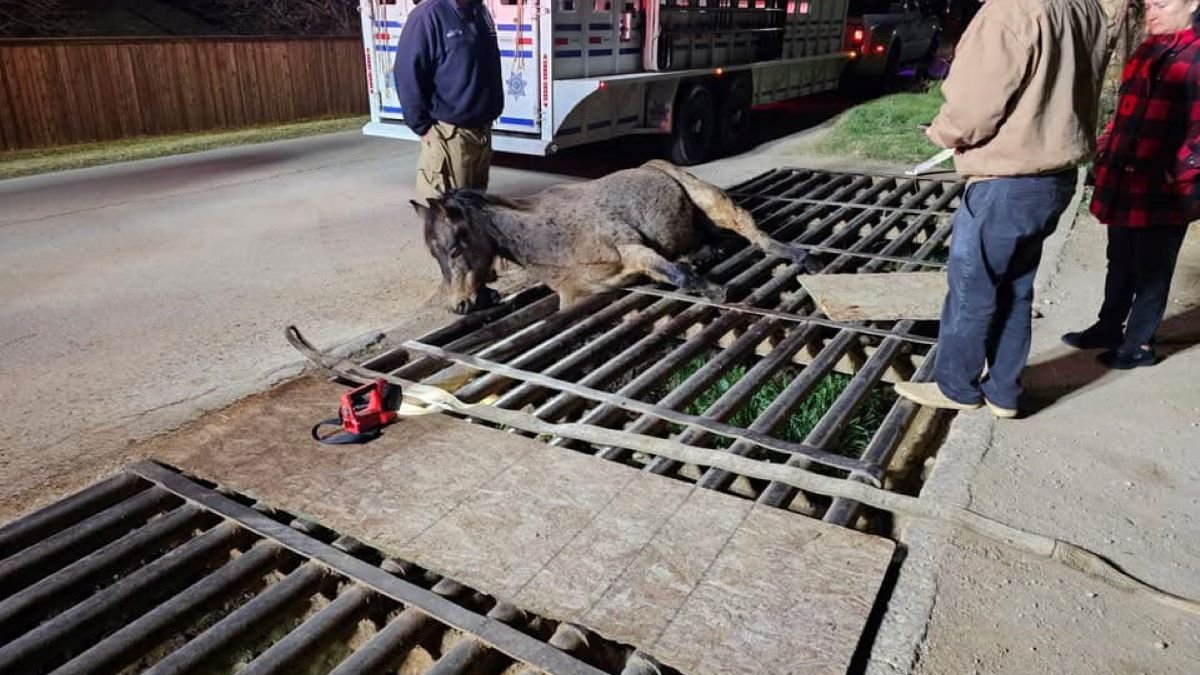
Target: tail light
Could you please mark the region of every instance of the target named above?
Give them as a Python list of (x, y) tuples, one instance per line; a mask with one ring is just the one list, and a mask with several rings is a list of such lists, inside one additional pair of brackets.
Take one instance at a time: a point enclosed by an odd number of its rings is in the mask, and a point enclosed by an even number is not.
[(855, 45), (861, 45), (864, 41), (865, 37), (865, 33), (864, 29), (860, 28), (855, 28), (852, 33), (851, 42)]

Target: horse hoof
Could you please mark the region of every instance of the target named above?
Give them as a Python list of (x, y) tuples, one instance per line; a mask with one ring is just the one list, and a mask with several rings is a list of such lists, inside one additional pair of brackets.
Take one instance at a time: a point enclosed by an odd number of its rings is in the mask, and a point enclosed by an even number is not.
[(477, 293), (476, 304), (476, 308), (491, 308), (501, 303), (502, 295), (497, 291), (489, 287), (485, 287)]
[(453, 309), (454, 312), (458, 314), (463, 315), (469, 314), (472, 310), (472, 305), (471, 301), (467, 300), (463, 300), (456, 305)]

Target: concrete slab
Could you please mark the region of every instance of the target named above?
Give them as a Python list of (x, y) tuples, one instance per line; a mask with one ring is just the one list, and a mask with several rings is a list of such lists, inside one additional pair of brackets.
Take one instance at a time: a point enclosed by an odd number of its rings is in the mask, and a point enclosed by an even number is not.
[(404, 419), (368, 446), (333, 447), (314, 444), (298, 420), (322, 418), (334, 406), (341, 388), (325, 382), (301, 380), (248, 400), (145, 448), (151, 455), (363, 539), (379, 548), (541, 614), (584, 625), (606, 637), (638, 647), (687, 673), (843, 673), (848, 666), (893, 553), (893, 542), (826, 524), (526, 438), (440, 416)]

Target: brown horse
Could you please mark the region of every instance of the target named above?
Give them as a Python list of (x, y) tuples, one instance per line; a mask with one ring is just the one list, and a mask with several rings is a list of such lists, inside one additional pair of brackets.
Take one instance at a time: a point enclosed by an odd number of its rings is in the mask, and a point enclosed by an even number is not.
[(734, 204), (725, 192), (668, 163), (656, 159), (640, 167), (621, 171), (593, 181), (555, 186), (528, 198), (508, 199), (471, 190), (451, 190), (444, 197), (411, 203), (424, 221), (426, 244), (442, 271), (449, 308), (461, 314), (495, 305), (500, 295), (487, 286), (496, 258), (504, 258), (528, 269), (532, 276), (558, 292), (562, 308), (589, 294), (613, 290), (642, 275), (723, 301), (725, 291), (674, 260), (702, 246), (703, 232), (694, 215), (697, 208), (716, 226), (736, 232), (764, 251), (802, 263), (808, 254), (801, 248), (776, 241), (756, 226), (750, 213)]

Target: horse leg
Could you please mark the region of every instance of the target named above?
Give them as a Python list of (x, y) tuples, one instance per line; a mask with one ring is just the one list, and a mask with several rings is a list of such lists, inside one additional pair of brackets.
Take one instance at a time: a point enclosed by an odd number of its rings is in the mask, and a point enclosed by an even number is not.
[(683, 290), (698, 292), (710, 299), (723, 302), (726, 297), (726, 290), (702, 277), (686, 266), (668, 260), (650, 248), (639, 244), (630, 244), (618, 247), (624, 267), (624, 273), (643, 273), (657, 281), (671, 284)]
[(735, 232), (767, 253), (788, 259), (803, 266), (806, 271), (813, 273), (820, 271), (821, 266), (817, 261), (809, 259), (808, 251), (799, 246), (778, 241), (757, 226), (751, 214), (739, 206), (722, 190), (669, 163), (659, 160), (652, 160), (643, 166), (666, 173), (676, 180), (684, 189), (692, 203), (705, 214), (714, 226)]

